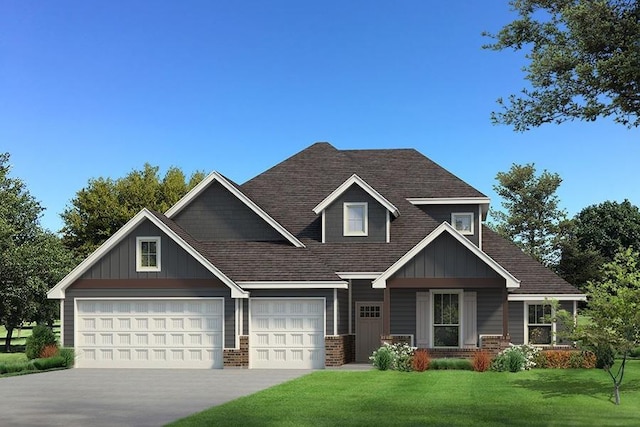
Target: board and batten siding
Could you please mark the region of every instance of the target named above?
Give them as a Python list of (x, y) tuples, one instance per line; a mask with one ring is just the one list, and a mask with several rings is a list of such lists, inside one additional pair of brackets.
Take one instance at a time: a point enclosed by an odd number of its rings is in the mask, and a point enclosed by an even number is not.
[(176, 223), (197, 240), (204, 241), (283, 241), (284, 237), (219, 183), (215, 182), (211, 185), (173, 218)]
[(224, 289), (190, 288), (192, 289), (74, 289), (71, 287), (66, 290), (64, 306), (64, 330), (63, 345), (69, 347), (74, 347), (74, 302), (75, 298), (107, 298), (115, 299), (120, 298), (139, 298), (143, 299), (164, 298), (178, 298), (183, 297), (187, 298), (208, 297), (224, 297), (224, 326), (225, 330), (224, 345), (225, 348), (234, 348), (236, 343), (235, 338), (235, 300), (230, 297), (230, 291), (228, 288)]
[(430, 216), (439, 223), (446, 222), (451, 224), (451, 217), (452, 213), (473, 213), (474, 219), (474, 235), (464, 235), (464, 237), (468, 239), (477, 246), (479, 245), (480, 220), (478, 217), (479, 209), (479, 205), (475, 204), (464, 204), (462, 205), (418, 205), (419, 208)]
[[(146, 220), (139, 225), (124, 239), (105, 254), (80, 277), (83, 279), (210, 279), (215, 276), (210, 272), (174, 241), (166, 235), (154, 224)], [(136, 237), (161, 237), (160, 251), (161, 255), (161, 272), (136, 272)]]
[[(346, 190), (330, 205), (325, 209), (325, 242), (386, 242), (386, 235), (387, 209), (379, 203), (359, 186), (355, 184)], [(368, 220), (368, 236), (344, 236), (344, 203), (360, 203), (367, 202)]]
[(384, 291), (381, 289), (372, 289), (372, 280), (358, 279), (353, 279), (351, 283), (352, 307), (351, 311), (352, 315), (352, 326), (353, 332), (355, 332), (356, 318), (357, 315), (356, 310), (356, 302), (382, 302), (384, 299)]
[(448, 233), (443, 233), (397, 271), (392, 278), (500, 278), (502, 277), (491, 268), (487, 264)]
[(281, 298), (285, 299), (298, 298), (305, 298), (324, 297), (326, 314), (325, 319), (325, 335), (333, 335), (333, 317), (334, 313), (333, 294), (333, 289), (299, 289), (277, 290), (268, 290), (256, 289), (251, 291), (251, 298)]

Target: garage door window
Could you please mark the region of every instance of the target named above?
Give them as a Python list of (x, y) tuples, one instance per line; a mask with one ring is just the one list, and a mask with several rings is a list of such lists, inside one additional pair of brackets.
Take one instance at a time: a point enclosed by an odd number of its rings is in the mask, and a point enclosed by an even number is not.
[(147, 272), (148, 271), (161, 271), (161, 237), (137, 237), (137, 244), (136, 256), (137, 260), (137, 271)]

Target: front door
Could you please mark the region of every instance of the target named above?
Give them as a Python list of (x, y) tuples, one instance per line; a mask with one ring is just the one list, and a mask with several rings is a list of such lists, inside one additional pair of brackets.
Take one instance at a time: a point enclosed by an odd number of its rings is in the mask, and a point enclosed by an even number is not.
[(380, 347), (380, 340), (383, 330), (382, 306), (382, 302), (356, 302), (356, 362), (369, 362), (369, 357), (374, 351)]

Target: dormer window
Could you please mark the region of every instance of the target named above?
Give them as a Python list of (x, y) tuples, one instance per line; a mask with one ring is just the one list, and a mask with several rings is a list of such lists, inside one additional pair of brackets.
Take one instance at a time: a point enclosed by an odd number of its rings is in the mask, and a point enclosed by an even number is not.
[(451, 223), (455, 229), (459, 232), (464, 235), (474, 235), (474, 217), (473, 213), (452, 213)]
[(136, 240), (136, 271), (141, 272), (156, 272), (161, 271), (161, 237), (138, 237)]
[(344, 236), (368, 236), (368, 208), (367, 203), (344, 203)]

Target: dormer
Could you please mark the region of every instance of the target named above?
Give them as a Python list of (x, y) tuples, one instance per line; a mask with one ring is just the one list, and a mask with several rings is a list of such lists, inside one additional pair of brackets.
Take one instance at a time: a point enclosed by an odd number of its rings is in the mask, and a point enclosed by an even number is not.
[(322, 242), (389, 242), (391, 219), (399, 217), (399, 211), (394, 205), (355, 173), (339, 186), (313, 209), (315, 213), (322, 216)]

